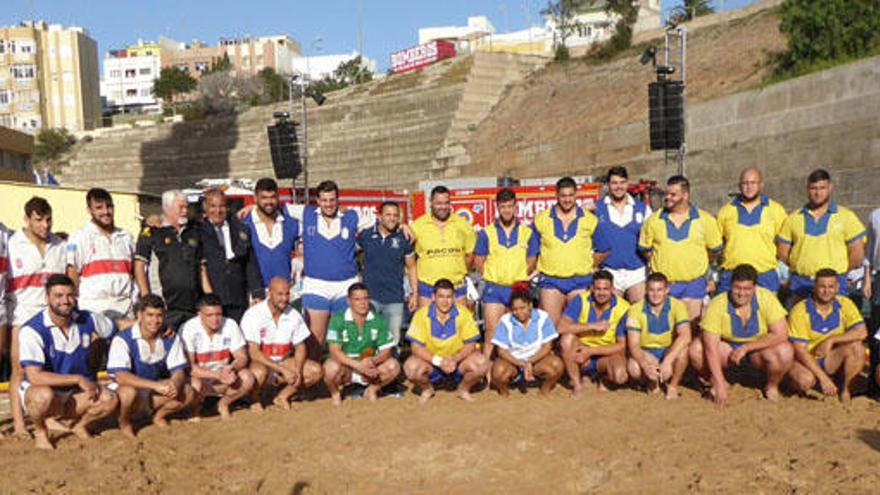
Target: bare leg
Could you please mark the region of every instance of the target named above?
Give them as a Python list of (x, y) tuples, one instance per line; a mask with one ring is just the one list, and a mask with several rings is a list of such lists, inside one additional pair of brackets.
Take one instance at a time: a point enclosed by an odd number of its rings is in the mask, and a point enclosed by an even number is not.
[(17, 437), (30, 438), (25, 424), (23, 410), (20, 395), (18, 391), (23, 379), (23, 371), (20, 367), (18, 337), (20, 327), (16, 325), (11, 328), (11, 349), (10, 353), (11, 363), (11, 374), (8, 391), (10, 402), (10, 406), (13, 419), (13, 435)]
[(513, 365), (502, 358), (498, 357), (494, 361), (491, 371), (493, 383), (501, 396), (505, 397), (509, 396), (509, 387), (511, 380), (517, 375), (517, 370)]
[(671, 400), (679, 397), (678, 387), (687, 369), (689, 363), (688, 354), (685, 349), (677, 358), (673, 364), (672, 376), (666, 387), (666, 399)]
[(262, 402), (263, 391), (267, 384), (270, 373), (267, 367), (260, 363), (254, 362), (252, 361), (249, 366), (249, 369), (253, 375), (255, 383), (253, 389), (250, 394), (251, 401), (251, 405), (250, 409), (257, 412), (262, 412), (264, 409)]
[(485, 330), (484, 342), (482, 350), (484, 355), (487, 359), (491, 359), (494, 347), (491, 342), (494, 336), (496, 328), (501, 318), (507, 311), (506, 305), (493, 303), (483, 303), (483, 314), (485, 326)]
[(556, 355), (551, 353), (539, 361), (534, 365), (534, 371), (536, 376), (542, 380), (540, 392), (544, 395), (549, 395), (558, 382), (564, 372), (565, 367), (561, 359)]
[[(57, 415), (60, 411), (61, 407), (53, 390), (50, 387), (30, 386), (25, 394), (25, 402), (27, 403), (28, 413), (35, 426), (35, 441), (37, 449), (50, 450), (54, 449), (54, 445), (52, 444), (46, 424), (46, 418), (53, 415)], [(19, 395), (16, 389), (15, 395)]]
[(566, 301), (566, 296), (562, 292), (555, 289), (542, 289), (540, 290), (539, 303), (539, 307), (548, 313), (555, 325), (557, 325), (561, 317)]
[(421, 390), (420, 403), (425, 404), (432, 398), (435, 392), (429, 378), (432, 368), (431, 364), (412, 355), (404, 364), (404, 372), (407, 378), (416, 386)]
[(126, 436), (130, 438), (135, 438), (136, 434), (131, 423), (131, 419), (132, 411), (136, 410), (140, 404), (138, 404), (138, 390), (133, 387), (121, 384), (117, 390), (117, 394), (119, 399), (119, 408), (118, 421), (121, 432)]
[(310, 359), (320, 362), (322, 357), (324, 343), (330, 315), (329, 311), (306, 309), (309, 321), (309, 327), (313, 338), (307, 339), (308, 351), (308, 355)]
[(576, 399), (580, 397), (583, 392), (583, 388), (581, 376), (581, 367), (585, 361), (586, 357), (583, 353), (585, 349), (576, 336), (572, 334), (564, 334), (560, 340), (560, 345), (562, 353), (562, 358), (572, 389), (572, 397)]
[(340, 364), (331, 358), (328, 358), (323, 365), (324, 371), (324, 382), (330, 394), (333, 405), (338, 406), (342, 404), (342, 388), (347, 380), (345, 380), (346, 376), (350, 380), (351, 374), (346, 372), (345, 368)]
[(459, 370), (463, 377), (457, 388), (457, 397), (470, 403), (476, 399), (470, 394), (471, 389), (485, 376), (491, 363), (483, 354), (474, 352), (459, 364)]
[(385, 386), (387, 385), (397, 378), (401, 371), (399, 362), (395, 358), (390, 358), (378, 366), (379, 376), (377, 381), (368, 385), (365, 391), (364, 396), (368, 401), (373, 402), (377, 401), (379, 391)]
[(597, 369), (601, 375), (600, 384), (603, 382), (617, 386), (625, 385), (628, 380), (628, 374), (626, 370), (626, 363), (625, 352), (621, 352), (604, 356), (597, 361)]
[(778, 400), (779, 396), (779, 392), (778, 388), (779, 384), (788, 372), (792, 365), (794, 353), (790, 342), (785, 342), (778, 345), (753, 353), (751, 358), (754, 365), (766, 372), (766, 384), (764, 390), (764, 394), (767, 400), (772, 401)]
[(230, 418), (230, 407), (234, 402), (250, 393), (255, 385), (255, 379), (253, 374), (247, 369), (243, 369), (238, 372), (238, 381), (234, 385), (228, 386), (218, 403), (218, 412), (220, 413), (221, 419), (226, 420)]
[(645, 292), (646, 282), (639, 282), (626, 290), (626, 300), (631, 303), (635, 303), (642, 300), (644, 298)]
[[(292, 396), (301, 390), (310, 388), (323, 378), (323, 369), (319, 363), (308, 358), (303, 365), (302, 379), (297, 386), (285, 385), (279, 392), (273, 401), (274, 404), (285, 409), (290, 409), (290, 400)], [(289, 358), (282, 362), (282, 366), (295, 370), (296, 364), (293, 358)]]
[(184, 385), (182, 393), (177, 399), (168, 399), (164, 397), (153, 396), (153, 404), (154, 414), (152, 420), (154, 424), (160, 427), (164, 427), (168, 426), (167, 416), (181, 410), (193, 402), (195, 393), (189, 385)]
[(111, 415), (115, 412), (119, 404), (119, 402), (117, 394), (107, 389), (101, 389), (100, 395), (97, 401), (91, 401), (84, 392), (75, 393), (73, 396), (76, 406), (76, 414), (77, 418), (71, 428), (72, 432), (79, 437), (85, 439), (92, 436), (88, 429), (89, 425), (95, 421)]
[(853, 380), (859, 375), (865, 364), (865, 350), (864, 345), (860, 342), (852, 342), (841, 350), (845, 352), (843, 366), (843, 385), (840, 391), (840, 401), (847, 402), (851, 400)]

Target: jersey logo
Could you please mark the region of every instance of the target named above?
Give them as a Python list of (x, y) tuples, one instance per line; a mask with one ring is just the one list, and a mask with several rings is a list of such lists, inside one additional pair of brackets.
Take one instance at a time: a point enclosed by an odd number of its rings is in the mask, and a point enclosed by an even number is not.
[(260, 328), (259, 332), (260, 336), (261, 339), (265, 339), (265, 338), (267, 334), (267, 329), (265, 328)]
[(187, 241), (190, 246), (193, 247), (197, 247), (198, 243), (198, 241), (196, 238), (192, 238)]
[(392, 246), (391, 245), (392, 249), (399, 249), (399, 239), (397, 238), (392, 238), (391, 242)]
[(643, 223), (644, 217), (643, 213), (639, 212), (638, 211), (635, 215), (635, 219), (637, 223)]
[(240, 231), (239, 236), (241, 240), (246, 242), (249, 240), (247, 232), (243, 231)]
[(23, 263), (21, 259), (20, 258), (16, 258), (15, 263), (17, 269), (22, 269), (23, 267)]
[(84, 348), (88, 348), (90, 344), (90, 335), (86, 334), (82, 334), (82, 347)]
[(229, 337), (225, 337), (222, 339), (222, 343), (224, 347), (228, 347), (231, 343), (231, 339)]
[(151, 235), (151, 231), (150, 227), (143, 227), (145, 228), (141, 231), (141, 235), (145, 237), (149, 237)]
[(164, 244), (167, 245), (171, 245), (172, 243), (172, 239), (169, 237), (165, 237), (164, 240)]
[(344, 239), (348, 239), (349, 235), (349, 229), (347, 228), (342, 228), (341, 231), (341, 237)]

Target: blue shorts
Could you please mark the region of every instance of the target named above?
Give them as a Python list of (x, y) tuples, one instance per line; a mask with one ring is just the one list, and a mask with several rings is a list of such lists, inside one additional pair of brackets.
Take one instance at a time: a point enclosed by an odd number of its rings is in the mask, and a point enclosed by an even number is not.
[[(426, 298), (432, 298), (434, 294), (434, 290), (433, 286), (427, 284), (420, 281), (418, 284), (418, 296)], [(455, 298), (461, 298), (467, 296), (467, 287), (465, 283), (462, 286), (455, 289)]]
[(509, 304), (512, 288), (507, 286), (498, 285), (490, 282), (486, 282), (483, 290), (482, 299), (483, 303), (500, 304), (507, 306)]
[(672, 282), (670, 285), (670, 290), (669, 295), (676, 298), (681, 299), (685, 298), (702, 300), (705, 296), (707, 292), (707, 283), (704, 277), (685, 282)]
[(319, 295), (306, 293), (302, 295), (302, 302), (303, 308), (319, 311), (326, 311), (332, 314), (348, 309), (348, 302), (347, 298), (339, 298), (331, 300)]
[[(773, 292), (778, 292), (780, 285), (779, 277), (776, 270), (771, 270), (758, 275), (757, 285)], [(732, 272), (728, 271), (721, 271), (719, 280), (716, 291), (716, 294), (724, 293), (729, 291), (731, 287)]]
[[(814, 282), (812, 278), (802, 275), (791, 273), (789, 281), (789, 288), (791, 292), (805, 298), (811, 295)], [(838, 294), (846, 296), (848, 290), (847, 277), (844, 273), (838, 276), (839, 288)]]
[(591, 356), (588, 362), (581, 365), (581, 375), (593, 374), (598, 372), (598, 362), (601, 356)]
[(539, 289), (554, 289), (559, 291), (566, 295), (572, 292), (580, 290), (588, 290), (592, 284), (593, 274), (565, 278), (555, 277), (542, 274), (539, 278), (538, 285)]
[(442, 371), (442, 369), (434, 365), (431, 372), (429, 375), (429, 382), (433, 385), (449, 381), (456, 383), (460, 382), (462, 380), (463, 376), (457, 369), (453, 372), (448, 374)]
[(640, 349), (644, 352), (652, 355), (661, 363), (668, 352), (668, 348), (644, 348)]
[[(732, 349), (737, 349), (742, 346), (748, 342), (727, 342), (728, 346), (729, 344)], [(751, 358), (750, 360), (751, 353), (746, 353), (746, 354), (741, 361), (741, 365), (746, 364), (751, 364)]]
[(825, 357), (819, 357), (815, 359), (819, 367), (823, 370), (825, 370)]
[(334, 313), (348, 309), (347, 291), (350, 286), (359, 280), (355, 278), (339, 281), (331, 281), (319, 279), (312, 277), (305, 277), (303, 280), (303, 287), (302, 304), (305, 309)]

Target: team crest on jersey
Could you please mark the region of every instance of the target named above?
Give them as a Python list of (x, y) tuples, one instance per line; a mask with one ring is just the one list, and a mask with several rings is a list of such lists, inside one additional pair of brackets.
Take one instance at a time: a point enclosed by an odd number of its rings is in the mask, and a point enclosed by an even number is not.
[(89, 347), (90, 343), (90, 335), (86, 334), (82, 334), (82, 347), (87, 348)]
[(392, 238), (392, 249), (399, 249), (400, 247), (398, 238)]
[(169, 237), (165, 237), (164, 240), (164, 244), (167, 245), (171, 245), (172, 243), (172, 239)]
[(637, 223), (643, 223), (644, 217), (643, 213), (639, 212), (638, 211), (635, 215), (635, 219)]
[(265, 339), (265, 338), (267, 334), (267, 330), (264, 326), (262, 329), (261, 327), (259, 331), (260, 337), (261, 339)]
[(18, 269), (22, 269), (23, 267), (23, 263), (21, 259), (20, 258), (16, 258), (15, 263), (16, 268)]
[(143, 227), (145, 228), (141, 231), (141, 235), (145, 237), (149, 237), (151, 233), (151, 231), (150, 227)]
[(373, 340), (376, 340), (378, 337), (378, 329), (371, 329), (371, 335)]
[(344, 239), (348, 239), (349, 237), (349, 229), (344, 227), (344, 228), (341, 229), (341, 237)]
[(196, 238), (192, 238), (187, 241), (190, 247), (197, 247), (198, 243), (198, 241)]
[(314, 226), (310, 226), (305, 230), (307, 230), (307, 234), (310, 236), (314, 236), (316, 232), (316, 227)]
[(228, 347), (231, 343), (231, 339), (229, 337), (225, 337), (222, 339), (222, 343), (224, 347)]
[(249, 237), (246, 231), (240, 231), (239, 234), (240, 239), (243, 241), (247, 242), (249, 240), (248, 236)]

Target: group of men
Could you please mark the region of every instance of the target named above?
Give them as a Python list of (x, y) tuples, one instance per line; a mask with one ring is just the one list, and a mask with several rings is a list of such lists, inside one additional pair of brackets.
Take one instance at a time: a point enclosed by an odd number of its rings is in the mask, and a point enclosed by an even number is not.
[[(400, 205), (383, 202), (377, 218), (340, 208), (338, 185), (328, 180), (317, 186), (317, 205), (281, 205), (274, 179), (256, 182), (253, 207), (231, 215), (223, 191), (214, 188), (204, 193), (204, 217), (190, 220), (186, 198), (177, 190), (163, 193), (161, 222), (144, 228), (137, 240), (115, 226), (111, 194), (96, 187), (85, 198), (91, 220), (66, 241), (51, 233), (51, 205), (37, 196), (26, 203), (24, 229), (0, 236), (1, 287), (7, 288), (2, 349), (9, 343), (13, 372), (10, 387), (15, 433), (25, 435), (24, 411), (32, 418), (38, 447), (52, 448), (48, 426), (68, 428), (85, 437), (92, 422), (117, 413), (122, 432), (133, 436), (132, 415), (149, 414), (157, 425), (166, 424), (168, 415), (188, 407), (198, 420), (205, 397), (215, 396), (220, 417), (228, 418), (231, 404), (245, 398), (258, 410), (268, 401), (287, 409), (296, 394), (322, 381), (337, 405), (349, 384), (362, 384), (364, 397), (372, 401), (403, 372), (427, 403), (440, 385), (454, 387), (459, 398), (470, 401), (474, 387), (487, 380), (505, 396), (510, 386), (539, 382), (545, 394), (566, 374), (574, 397), (583, 395), (583, 376), (594, 377), (601, 389), (635, 380), (671, 399), (690, 365), (718, 404), (728, 402), (727, 368), (748, 363), (766, 374), (766, 398), (774, 400), (785, 375), (804, 393), (818, 384), (822, 393), (850, 398), (852, 380), (864, 368), (866, 326), (853, 302), (845, 296), (847, 271), (862, 266), (866, 231), (854, 213), (831, 200), (831, 178), (821, 169), (808, 176), (808, 204), (790, 214), (763, 194), (761, 171), (749, 168), (740, 175), (739, 194), (714, 216), (692, 204), (688, 179), (676, 175), (667, 181), (663, 207), (656, 211), (629, 194), (627, 169), (615, 166), (607, 175), (608, 194), (593, 205), (579, 204), (577, 183), (567, 176), (556, 183), (556, 205), (538, 215), (530, 227), (519, 222), (516, 192), (505, 187), (496, 195), (497, 220), (477, 233), (468, 221), (453, 212), (449, 190), (441, 185), (429, 192), (430, 211), (410, 224), (402, 223)], [(482, 275), (482, 336), (466, 291), (471, 271)], [(302, 315), (291, 306), (292, 260), (299, 252), (303, 258)], [(778, 261), (790, 267), (789, 287), (796, 300), (789, 314), (779, 301)], [(413, 314), (405, 338), (412, 349), (406, 362), (398, 362), (405, 308)], [(111, 383), (99, 386), (95, 378), (105, 356)], [(708, 276), (714, 260), (721, 262), (717, 281)], [(532, 300), (530, 280), (537, 280), (538, 308)], [(355, 254), (363, 252), (361, 272)], [(413, 291), (407, 298), (404, 280)]]

